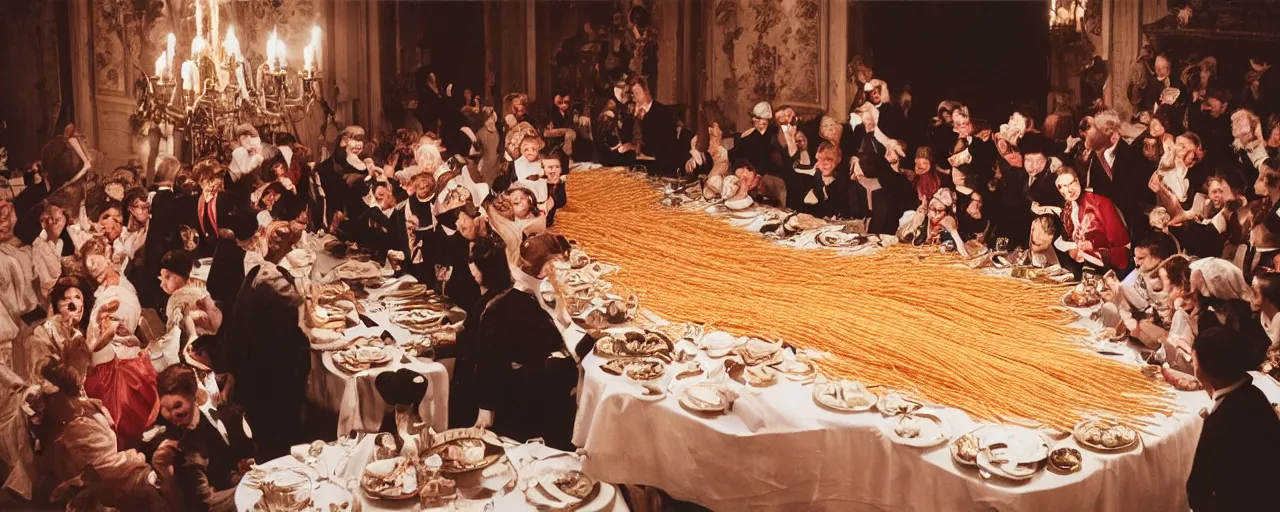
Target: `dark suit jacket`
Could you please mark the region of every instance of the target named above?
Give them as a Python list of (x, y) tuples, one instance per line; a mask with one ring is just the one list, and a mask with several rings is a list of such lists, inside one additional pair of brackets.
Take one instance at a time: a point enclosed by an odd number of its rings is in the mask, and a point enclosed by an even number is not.
[[(49, 193), (47, 181), (42, 183), (29, 186), (23, 189), (13, 200), (14, 211), (18, 218), (18, 222), (14, 229), (16, 235), (24, 244), (29, 245), (37, 238), (42, 230), (40, 219), (43, 207), (36, 207), (46, 199)], [(75, 215), (71, 211), (68, 215)]]
[(243, 415), (225, 406), (217, 412), (227, 432), (228, 441), (224, 441), (217, 429), (203, 413), (196, 411), (201, 417), (196, 429), (190, 430), (174, 426), (165, 421), (166, 428), (165, 437), (177, 441), (182, 456), (175, 464), (175, 474), (185, 510), (202, 511), (210, 509), (206, 501), (208, 493), (233, 488), (232, 473), (237, 472), (239, 460), (254, 457), (255, 445), (243, 429)]
[[(729, 155), (731, 164), (730, 172), (734, 171), (732, 165), (739, 160), (745, 160), (751, 163), (760, 174), (779, 174), (778, 164), (779, 160), (775, 159), (776, 149), (777, 126), (770, 125), (768, 129), (762, 134), (754, 129), (744, 136), (739, 134), (734, 146)], [(704, 158), (704, 163), (710, 160)]]
[[(200, 215), (200, 193), (177, 200), (178, 216), (178, 224), (193, 228), (198, 234), (197, 257), (212, 257), (218, 244), (218, 234), (209, 218), (204, 218), (202, 223)], [(233, 226), (231, 220), (233, 211), (238, 205), (233, 195), (227, 192), (223, 192), (216, 195), (214, 201), (214, 207), (217, 229), (229, 229)], [(153, 217), (157, 214), (153, 211)]]
[(1253, 385), (1251, 376), (1244, 385), (1223, 397), (1215, 410), (1205, 420), (1186, 487), (1191, 508), (1197, 512), (1214, 511), (1255, 511), (1276, 509), (1272, 491), (1280, 478), (1280, 466), (1275, 462), (1280, 456), (1280, 421), (1264, 394)]
[(657, 169), (650, 169), (649, 173), (658, 175), (671, 176), (676, 174), (677, 167), (683, 165), (684, 160), (678, 158), (680, 151), (676, 135), (676, 121), (671, 107), (654, 100), (644, 118), (634, 121), (639, 122), (643, 140), (642, 153), (657, 159), (651, 164)]
[(1116, 146), (1111, 176), (1109, 178), (1100, 159), (1100, 152), (1095, 152), (1091, 155), (1086, 173), (1080, 177), (1084, 180), (1086, 175), (1093, 192), (1108, 198), (1120, 209), (1131, 235), (1131, 239), (1140, 239), (1147, 230), (1146, 212), (1154, 205), (1155, 199), (1147, 184), (1154, 169), (1140, 152), (1122, 142)]
[(143, 307), (156, 309), (163, 312), (164, 295), (159, 288), (158, 277), (162, 258), (167, 252), (182, 248), (182, 242), (179, 232), (179, 210), (181, 201), (175, 195), (172, 189), (156, 190), (151, 202), (151, 215), (142, 251), (142, 268), (136, 277), (131, 277), (130, 281), (137, 287), (140, 301)]
[[(1158, 81), (1155, 75), (1153, 74), (1148, 77), (1147, 84), (1142, 94), (1142, 104), (1138, 106), (1138, 110), (1145, 110), (1150, 111), (1159, 100), (1162, 92), (1166, 86)], [(1179, 97), (1174, 106), (1183, 105), (1184, 107), (1191, 98), (1185, 86), (1177, 76), (1170, 75), (1169, 80), (1169, 87), (1177, 88), (1180, 92)], [(1171, 107), (1172, 106), (1162, 105), (1162, 109)], [(1175, 122), (1180, 123), (1180, 116)]]

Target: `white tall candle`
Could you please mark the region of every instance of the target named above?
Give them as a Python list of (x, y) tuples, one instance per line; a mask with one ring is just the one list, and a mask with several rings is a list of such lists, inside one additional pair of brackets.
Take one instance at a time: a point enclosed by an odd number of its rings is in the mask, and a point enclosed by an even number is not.
[(163, 55), (158, 56), (155, 65), (155, 76), (158, 78), (164, 77), (163, 76), (167, 59), (166, 55), (162, 54)]
[(203, 8), (202, 6), (203, 0), (195, 0), (195, 11), (196, 33), (197, 38), (202, 37), (203, 33)]
[(181, 69), (182, 89), (185, 91), (192, 91), (194, 83), (193, 72), (195, 67), (192, 61), (189, 60), (182, 63)]
[(320, 28), (318, 25), (314, 25), (311, 32), (311, 45), (313, 48), (314, 69), (318, 71), (322, 69), (322, 48), (321, 41), (322, 33)]
[(170, 74), (171, 79), (175, 60), (176, 36), (171, 32), (167, 36), (166, 68)]

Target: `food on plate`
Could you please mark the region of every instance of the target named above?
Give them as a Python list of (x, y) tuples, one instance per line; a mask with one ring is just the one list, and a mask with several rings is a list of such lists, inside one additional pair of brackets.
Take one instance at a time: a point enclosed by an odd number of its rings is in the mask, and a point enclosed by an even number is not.
[(466, 465), (478, 463), (485, 458), (486, 448), (482, 440), (478, 439), (460, 439), (455, 441), (446, 448), (443, 454), (443, 458), (446, 462), (454, 462)]
[(1064, 297), (1063, 301), (1067, 306), (1079, 308), (1087, 308), (1095, 306), (1102, 302), (1097, 287), (1083, 281), (1079, 283)]
[(448, 316), (446, 311), (440, 311), (424, 309), (415, 309), (406, 311), (396, 311), (389, 316), (390, 321), (415, 334), (425, 334), (437, 331), (444, 326)]
[(889, 392), (878, 400), (878, 408), (884, 414), (890, 416), (909, 413), (921, 408), (921, 404), (907, 400), (896, 392)]
[(591, 495), (595, 488), (597, 482), (580, 471), (574, 470), (569, 470), (562, 474), (554, 480), (554, 485), (560, 490), (566, 494), (580, 500), (585, 500)]
[(744, 372), (745, 374), (746, 366), (742, 363), (733, 359), (727, 359), (724, 363), (726, 374), (729, 378), (740, 383), (745, 383)]
[(417, 470), (411, 460), (405, 457), (395, 457), (374, 462), (365, 467), (360, 483), (364, 491), (372, 497), (388, 499), (403, 499), (413, 497), (418, 494)]
[(747, 383), (752, 386), (759, 387), (767, 386), (776, 382), (777, 378), (777, 371), (770, 366), (761, 366), (748, 366), (745, 371), (744, 376)]
[(701, 383), (690, 386), (681, 392), (679, 402), (686, 408), (700, 412), (711, 412), (722, 411), (728, 408), (732, 401), (732, 396), (728, 395), (727, 391), (714, 384), (708, 383)]
[(953, 452), (955, 457), (966, 463), (975, 464), (978, 454), (981, 450), (981, 446), (979, 438), (974, 433), (967, 433), (958, 437), (954, 441), (954, 448)]
[(652, 380), (661, 377), (665, 371), (665, 367), (660, 361), (652, 360), (639, 360), (633, 362), (627, 366), (625, 372), (627, 376), (635, 380)]
[(1109, 450), (1121, 449), (1130, 446), (1137, 441), (1138, 433), (1133, 429), (1123, 425), (1116, 424), (1108, 420), (1098, 420), (1100, 421), (1084, 422), (1077, 428), (1076, 434), (1077, 440), (1088, 447)]
[(828, 230), (817, 234), (815, 240), (819, 245), (839, 248), (852, 247), (863, 244), (867, 241), (867, 236), (856, 233), (846, 233), (841, 230)]
[(1048, 459), (1050, 467), (1061, 472), (1068, 473), (1080, 470), (1082, 459), (1082, 455), (1080, 451), (1073, 448), (1064, 447), (1053, 450), (1049, 455)]
[(334, 267), (332, 271), (337, 278), (343, 280), (357, 280), (379, 278), (382, 274), (382, 267), (375, 262), (371, 261), (362, 261), (354, 259), (349, 259)]
[(855, 412), (867, 410), (876, 403), (877, 396), (870, 392), (860, 383), (852, 381), (825, 381), (815, 384), (813, 393), (814, 399), (818, 404), (841, 411)]
[(914, 439), (919, 437), (922, 427), (921, 422), (926, 421), (920, 418), (909, 416), (902, 418), (894, 428), (894, 433), (901, 438), (910, 439)]
[(336, 367), (351, 373), (355, 373), (390, 362), (390, 357), (381, 347), (363, 346), (333, 352), (331, 357)]
[(735, 352), (742, 357), (743, 363), (749, 365), (755, 365), (770, 364), (781, 361), (782, 355), (781, 349), (783, 345), (779, 342), (773, 342), (757, 339), (749, 339), (747, 343), (737, 348)]
[(597, 354), (606, 357), (635, 356), (654, 356), (671, 353), (673, 345), (670, 340), (660, 333), (656, 332), (627, 331), (623, 333), (603, 335), (597, 342), (594, 349)]
[(817, 369), (816, 364), (810, 361), (802, 360), (793, 360), (787, 361), (783, 361), (775, 364), (772, 367), (782, 373), (790, 379), (800, 381), (806, 381), (815, 377), (817, 373)]

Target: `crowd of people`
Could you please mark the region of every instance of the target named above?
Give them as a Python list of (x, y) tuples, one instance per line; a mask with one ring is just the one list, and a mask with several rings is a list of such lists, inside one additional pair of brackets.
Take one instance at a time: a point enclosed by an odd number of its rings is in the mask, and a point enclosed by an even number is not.
[(1236, 509), (1257, 499), (1277, 472), (1258, 462), (1280, 454), (1280, 418), (1248, 382), (1248, 371), (1280, 367), (1280, 241), (1280, 126), (1273, 112), (1249, 110), (1207, 79), (1189, 87), (1171, 75), (1168, 59), (1156, 57), (1147, 110), (1128, 120), (1107, 109), (1049, 114), (1040, 124), (1025, 110), (996, 127), (957, 102), (942, 102), (930, 126), (914, 126), (883, 80), (859, 72), (857, 100), (847, 123), (824, 115), (802, 118), (794, 108), (762, 102), (750, 109), (751, 127), (738, 134), (714, 102), (701, 105), (687, 130), (673, 108), (654, 99), (644, 77), (618, 82), (598, 112), (578, 112), (571, 93), (556, 94), (544, 121), (534, 119), (527, 95), (510, 93), (496, 109), (468, 96), (458, 105), (429, 78), (434, 95), (427, 132), (405, 128), (383, 138), (349, 125), (321, 161), (287, 133), (266, 133), (246, 124), (235, 128), (230, 162), (161, 157), (153, 169), (95, 169), (81, 139), (70, 133), (49, 142), (21, 195), (0, 203), (0, 384), (0, 471), (9, 494), (31, 503), (101, 504), (127, 510), (204, 510), (231, 507), (235, 485), (253, 463), (287, 454), (302, 439), (311, 346), (297, 319), (308, 290), (298, 289), (290, 257), (303, 232), (324, 230), (354, 244), (367, 256), (434, 288), (467, 312), (449, 395), (451, 425), (485, 427), (515, 439), (543, 438), (553, 447), (570, 449), (579, 361), (593, 346), (558, 301), (541, 292), (556, 285), (552, 265), (570, 251), (566, 240), (547, 231), (569, 199), (563, 178), (575, 162), (641, 167), (651, 175), (700, 182), (704, 197), (736, 210), (762, 204), (830, 219), (863, 220), (865, 231), (967, 254), (1025, 248), (1026, 264), (1104, 276), (1102, 323), (1148, 347), (1180, 389), (1204, 389), (1214, 397), (1187, 491), (1195, 509)]

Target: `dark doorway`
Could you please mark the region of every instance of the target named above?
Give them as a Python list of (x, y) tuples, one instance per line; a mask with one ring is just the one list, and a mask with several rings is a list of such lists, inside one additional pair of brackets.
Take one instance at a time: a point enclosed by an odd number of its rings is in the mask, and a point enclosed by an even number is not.
[(865, 19), (855, 25), (865, 29), (867, 52), (876, 76), (887, 82), (896, 98), (906, 84), (911, 86), (914, 101), (912, 116), (928, 120), (941, 100), (955, 100), (970, 106), (974, 116), (988, 121), (998, 127), (1013, 109), (1030, 107), (1037, 118), (1042, 118), (1048, 86), (1048, 55), (1047, 0), (1010, 1), (1006, 0), (935, 0), (931, 1), (873, 1), (863, 3)]
[(484, 85), (485, 50), (484, 45), (484, 2), (451, 0), (421, 2), (423, 16), (421, 20), (424, 29), (419, 45), (430, 54), (430, 64), (442, 85), (450, 83), (455, 84), (455, 94), (460, 94), (463, 87), (479, 91)]

